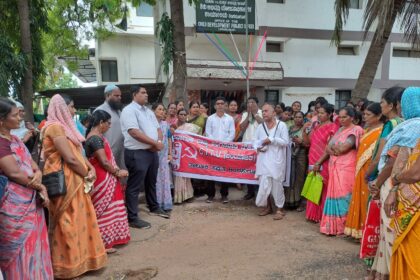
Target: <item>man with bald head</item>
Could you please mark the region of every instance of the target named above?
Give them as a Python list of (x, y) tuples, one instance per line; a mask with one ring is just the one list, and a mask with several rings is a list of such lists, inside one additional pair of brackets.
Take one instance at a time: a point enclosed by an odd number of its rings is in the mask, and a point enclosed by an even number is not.
[(108, 141), (110, 145), (118, 167), (125, 168), (124, 159), (124, 138), (122, 134), (120, 119), (120, 116), (123, 105), (121, 101), (122, 94), (119, 88), (114, 84), (110, 84), (105, 87), (104, 93), (105, 97), (105, 102), (94, 110), (103, 110), (107, 112), (111, 115), (111, 124), (110, 128), (104, 135)]
[(285, 200), (283, 185), (285, 178), (287, 161), (286, 158), (286, 150), (289, 143), (289, 138), (287, 126), (284, 122), (277, 120), (274, 108), (271, 104), (265, 104), (262, 108), (263, 121), (256, 129), (254, 141), (254, 146), (257, 150), (256, 175), (259, 181), (259, 189), (256, 200), (257, 206), (265, 206), (263, 211), (258, 215), (263, 216), (274, 213), (274, 205), (272, 204), (270, 196), (273, 198), (277, 210), (273, 220), (281, 220), (284, 216), (283, 208)]

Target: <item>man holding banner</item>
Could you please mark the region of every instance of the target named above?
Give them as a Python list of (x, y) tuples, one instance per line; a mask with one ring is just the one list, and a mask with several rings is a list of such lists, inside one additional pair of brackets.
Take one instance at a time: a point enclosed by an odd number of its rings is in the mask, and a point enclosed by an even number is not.
[[(214, 140), (230, 142), (234, 140), (235, 134), (235, 129), (234, 120), (232, 117), (225, 113), (225, 99), (220, 96), (216, 98), (215, 108), (217, 112), (210, 116), (207, 120), (205, 132), (206, 132), (207, 137)], [(207, 202), (210, 203), (213, 201), (216, 192), (215, 187), (215, 181), (210, 181), (208, 189), (208, 197)], [(228, 203), (228, 185), (222, 184), (220, 192), (222, 197), (222, 203)]]
[(276, 220), (281, 220), (285, 215), (283, 208), (285, 200), (283, 185), (285, 177), (287, 163), (286, 150), (289, 143), (289, 137), (286, 124), (276, 119), (276, 115), (273, 106), (269, 104), (265, 104), (262, 109), (264, 122), (258, 126), (255, 137), (254, 146), (257, 150), (256, 176), (258, 176), (259, 182), (259, 189), (256, 200), (256, 205), (267, 207), (258, 215), (263, 216), (273, 213), (273, 206), (271, 202), (270, 195), (272, 195), (277, 211), (273, 219)]
[[(241, 131), (244, 131), (242, 142), (252, 142), (255, 137), (255, 133), (259, 124), (263, 123), (262, 112), (258, 107), (258, 98), (252, 96), (247, 99), (247, 112), (243, 112), (240, 125)], [(255, 197), (256, 187), (255, 185), (247, 185), (247, 193), (244, 197), (244, 200), (249, 200)]]

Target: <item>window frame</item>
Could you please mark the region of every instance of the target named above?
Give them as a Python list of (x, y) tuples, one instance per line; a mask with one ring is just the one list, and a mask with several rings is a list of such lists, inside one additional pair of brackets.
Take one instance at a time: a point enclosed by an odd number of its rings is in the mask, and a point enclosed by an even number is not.
[[(275, 105), (279, 104), (280, 100), (280, 91), (277, 89), (265, 89), (265, 102), (271, 104), (275, 106)], [(272, 101), (268, 100), (269, 94), (274, 94), (276, 95), (275, 102), (274, 100)]]
[[(284, 51), (284, 42), (280, 41), (272, 41), (268, 40), (265, 42), (266, 52), (267, 53), (283, 53)], [(268, 50), (267, 44), (268, 45), (270, 44), (274, 45), (275, 44), (279, 44), (279, 51), (276, 51)]]
[[(100, 59), (99, 61), (100, 65), (101, 75), (101, 81), (104, 82), (118, 82), (118, 63), (117, 59)], [(109, 71), (108, 75), (109, 79), (105, 80), (104, 77), (104, 67), (103, 63), (109, 63), (108, 68), (109, 68), (108, 72)], [(114, 76), (112, 74), (112, 69), (111, 64), (114, 63), (115, 63), (115, 76), (116, 80), (113, 80)]]
[[(339, 90), (335, 90), (335, 107), (338, 111), (339, 110), (345, 106), (350, 100), (351, 102), (352, 94), (352, 90), (346, 89), (341, 89)], [(342, 97), (342, 94), (349, 94), (349, 95), (348, 99)], [(344, 105), (341, 105), (342, 104)]]
[[(359, 45), (339, 45), (337, 48), (337, 55), (352, 56), (358, 56), (359, 54)], [(350, 50), (351, 48), (352, 52), (350, 53), (346, 53), (346, 50)]]
[[(401, 58), (420, 58), (420, 49), (414, 49), (399, 47), (394, 47), (392, 51), (392, 57)], [(396, 55), (395, 56), (396, 52), (404, 52), (408, 55)]]
[(363, 7), (363, 0), (353, 0), (359, 2), (357, 3), (357, 7), (352, 6), (352, 0), (350, 0), (349, 8), (352, 9), (361, 10)]
[(285, 4), (286, 0), (267, 0), (267, 3), (276, 4)]
[[(136, 16), (139, 17), (145, 17), (149, 18), (152, 17), (152, 18), (154, 17), (153, 12), (153, 6), (147, 3), (143, 2), (142, 2), (135, 8)], [(152, 12), (150, 16), (146, 15), (140, 15), (140, 9), (142, 5), (146, 5), (150, 6)]]

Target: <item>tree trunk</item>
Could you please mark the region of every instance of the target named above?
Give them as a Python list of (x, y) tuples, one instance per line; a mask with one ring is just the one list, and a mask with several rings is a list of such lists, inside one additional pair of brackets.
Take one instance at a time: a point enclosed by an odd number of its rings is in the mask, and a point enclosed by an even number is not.
[(187, 107), (186, 80), (186, 59), (184, 21), (183, 4), (183, 0), (170, 0), (171, 19), (174, 25), (174, 43), (173, 66), (173, 79), (171, 93), (170, 92), (172, 102), (174, 99), (185, 102), (184, 103)]
[(21, 48), (27, 59), (26, 68), (22, 83), (20, 95), (25, 109), (25, 119), (28, 121), (33, 122), (34, 119), (33, 114), (33, 76), (32, 71), (33, 67), (32, 60), (32, 46), (30, 29), (29, 0), (17, 0), (21, 41)]
[(376, 74), (378, 66), (382, 56), (390, 35), (392, 31), (393, 26), (397, 16), (397, 12), (400, 4), (396, 3), (393, 10), (392, 15), (386, 22), (386, 27), (383, 34), (382, 38), (378, 38), (378, 27), (376, 30), (366, 57), (354, 89), (352, 92), (352, 96), (351, 101), (355, 103), (363, 98), (367, 98), (369, 92)]

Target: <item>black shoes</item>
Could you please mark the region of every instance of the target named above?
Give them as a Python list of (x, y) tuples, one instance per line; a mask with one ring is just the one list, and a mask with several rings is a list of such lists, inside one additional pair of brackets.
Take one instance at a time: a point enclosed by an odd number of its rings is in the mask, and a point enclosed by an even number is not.
[(164, 218), (169, 219), (170, 217), (169, 213), (168, 213), (164, 211), (160, 208), (157, 209), (153, 211), (150, 211), (150, 214), (153, 215), (159, 216)]
[(147, 229), (151, 228), (151, 224), (143, 220), (139, 219), (134, 221), (129, 222), (129, 226), (133, 228), (143, 229)]
[(243, 198), (245, 200), (249, 200), (254, 198), (254, 195), (252, 194), (248, 194), (250, 193), (246, 194)]

